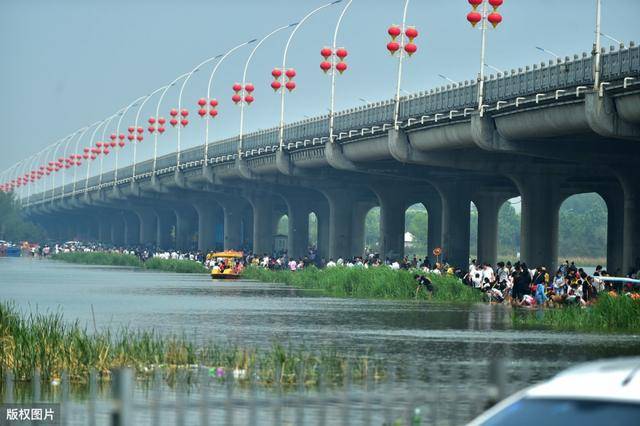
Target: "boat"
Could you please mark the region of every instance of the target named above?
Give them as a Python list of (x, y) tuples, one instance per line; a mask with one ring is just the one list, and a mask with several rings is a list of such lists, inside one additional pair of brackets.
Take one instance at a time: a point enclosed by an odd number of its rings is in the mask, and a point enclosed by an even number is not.
[(241, 261), (243, 259), (244, 255), (242, 251), (236, 251), (230, 250), (228, 251), (210, 253), (207, 257), (215, 262), (215, 263), (211, 270), (211, 275), (212, 279), (239, 279), (243, 268)]

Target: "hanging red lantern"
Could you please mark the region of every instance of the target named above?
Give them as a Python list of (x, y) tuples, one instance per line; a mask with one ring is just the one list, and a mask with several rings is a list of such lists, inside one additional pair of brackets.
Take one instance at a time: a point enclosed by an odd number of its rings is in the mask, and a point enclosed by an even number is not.
[(341, 74), (345, 72), (346, 71), (348, 67), (346, 63), (344, 62), (339, 62), (336, 66), (337, 71)]
[(198, 105), (201, 107), (204, 107), (207, 103), (206, 99), (202, 98), (201, 97), (198, 101)]
[(103, 152), (104, 155), (108, 155), (110, 151), (109, 148), (104, 148), (102, 152)]
[(113, 148), (115, 148), (116, 144), (116, 141), (111, 141), (109, 145)]
[(413, 42), (414, 39), (418, 37), (419, 33), (415, 27), (410, 27), (406, 29), (405, 34), (409, 39), (410, 42)]
[(90, 157), (91, 160), (94, 160), (98, 157), (94, 154), (92, 154)]
[(218, 115), (218, 111), (214, 109), (213, 109), (209, 111), (209, 115), (214, 118)]
[(138, 142), (142, 142), (144, 138), (142, 134), (138, 134), (140, 135), (137, 135), (136, 139)]
[(133, 126), (129, 126), (128, 128), (128, 132), (131, 133), (132, 133), (136, 130), (135, 129)]
[(297, 75), (295, 69), (291, 68), (292, 69), (288, 69), (285, 74), (287, 78), (292, 79)]
[(214, 108), (218, 106), (218, 101), (216, 99), (212, 99), (211, 101), (210, 99), (209, 105)]
[(242, 101), (242, 97), (238, 94), (237, 93), (233, 95), (232, 98), (231, 98), (234, 103), (237, 104)]
[(332, 67), (331, 63), (327, 61), (323, 61), (322, 63), (321, 61), (320, 67), (323, 71), (323, 72), (327, 73)]
[(238, 92), (242, 90), (242, 85), (238, 83), (235, 83), (232, 87), (233, 91), (237, 93)]
[(181, 112), (181, 116), (185, 118), (189, 115), (189, 114), (188, 110), (184, 109), (182, 109)]
[(348, 52), (347, 50), (343, 48), (339, 48), (336, 52), (336, 56), (342, 60), (348, 56)]
[(138, 133), (141, 134), (145, 131), (144, 130), (142, 127), (138, 127), (137, 130)]
[(172, 117), (176, 117), (178, 114), (177, 108), (176, 110), (175, 108), (170, 110), (170, 114)]
[(129, 134), (127, 137), (129, 141), (133, 141), (135, 138), (136, 137), (132, 134)]
[(202, 108), (198, 110), (198, 114), (200, 117), (204, 117), (207, 113), (207, 110), (203, 108)]
[(285, 86), (291, 93), (296, 87), (296, 83), (293, 81), (288, 81)]
[(468, 0), (468, 2), (473, 8), (473, 10), (475, 10), (479, 7), (478, 6), (482, 4), (483, 0)]
[(255, 86), (251, 83), (247, 83), (245, 86), (245, 90), (247, 93), (251, 93), (255, 90)]
[(101, 142), (96, 142), (96, 147), (100, 148), (101, 146), (102, 148), (103, 143)]
[(125, 142), (124, 141), (120, 141), (118, 144), (119, 147), (122, 148), (125, 146)]
[(402, 32), (400, 27), (395, 25), (394, 25), (390, 27), (389, 26), (388, 33), (392, 38), (395, 42), (395, 40)]
[(282, 86), (282, 84), (278, 81), (276, 80), (271, 83), (271, 87), (277, 92)]
[(184, 128), (185, 127), (187, 126), (189, 122), (188, 119), (184, 118), (181, 120), (181, 124)]
[(398, 42), (392, 41), (387, 44), (387, 50), (393, 55), (400, 49), (400, 45)]
[(467, 16), (467, 20), (471, 23), (472, 27), (474, 27), (482, 20), (482, 16), (479, 12), (473, 11), (474, 12), (470, 12)]
[(253, 96), (252, 95), (249, 95), (245, 96), (244, 100), (247, 104), (251, 104), (255, 100)]
[(82, 162), (81, 161), (77, 161), (76, 164), (76, 166), (81, 166)]
[(411, 56), (415, 53), (417, 52), (417, 47), (416, 45), (412, 43), (409, 43), (405, 45), (405, 48), (404, 48), (408, 55)]
[(166, 119), (164, 117), (160, 117), (158, 118), (158, 122), (160, 125), (164, 125), (166, 123)]
[(89, 154), (87, 153), (86, 153), (82, 155), (83, 159), (85, 159), (85, 160), (89, 158)]
[(156, 120), (154, 117), (150, 117), (148, 120), (148, 123), (151, 125), (155, 124)]
[(329, 58), (332, 54), (333, 53), (331, 48), (327, 47), (324, 47), (320, 52), (321, 56), (325, 58), (325, 60)]
[(155, 126), (149, 126), (148, 128), (148, 132), (151, 134), (153, 134), (155, 131), (156, 130)]
[(503, 4), (503, 0), (489, 0), (489, 4), (493, 7), (494, 11), (498, 9)]
[(88, 153), (90, 150), (90, 148), (86, 147), (88, 148), (84, 148), (83, 151), (84, 153)]
[(111, 133), (110, 138), (112, 141), (116, 139), (117, 137), (117, 135), (116, 134), (112, 134)]
[(487, 20), (492, 24), (493, 28), (496, 28), (502, 21), (502, 16), (497, 12), (493, 12), (488, 15)]
[(271, 73), (272, 75), (275, 79), (279, 79), (282, 75), (282, 71), (280, 69), (276, 68), (274, 68)]
[(161, 126), (158, 127), (158, 132), (161, 134), (165, 132), (166, 128), (165, 130), (165, 127)]
[(124, 134), (120, 134), (119, 137), (119, 138), (121, 141), (125, 139), (125, 135)]
[(174, 127), (178, 124), (178, 120), (174, 118), (172, 118), (169, 123)]

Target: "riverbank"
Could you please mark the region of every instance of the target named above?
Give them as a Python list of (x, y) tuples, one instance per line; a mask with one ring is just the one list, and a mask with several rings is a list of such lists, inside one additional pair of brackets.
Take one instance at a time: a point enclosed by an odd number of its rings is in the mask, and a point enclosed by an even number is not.
[[(243, 277), (270, 283), (280, 283), (303, 289), (320, 291), (327, 296), (380, 299), (390, 299), (407, 300), (416, 298), (416, 289), (417, 283), (410, 271), (400, 270), (395, 270), (385, 267), (370, 268), (346, 267), (339, 267), (320, 269), (309, 267), (293, 272), (286, 270), (270, 270), (262, 268), (250, 267), (243, 272)], [(447, 302), (457, 302), (472, 303), (484, 301), (482, 293), (463, 284), (454, 276), (429, 274), (434, 288), (433, 295), (421, 290), (417, 299)]]
[(347, 371), (356, 380), (367, 378), (379, 379), (386, 375), (380, 361), (364, 355), (350, 356), (330, 349), (319, 352), (312, 352), (275, 342), (270, 349), (262, 350), (254, 348), (214, 343), (196, 345), (187, 339), (176, 336), (163, 337), (153, 331), (135, 331), (124, 329), (114, 333), (109, 330), (90, 332), (77, 321), (69, 323), (65, 321), (61, 313), (20, 312), (10, 303), (0, 302), (0, 377), (4, 378), (10, 370), (17, 381), (30, 381), (36, 368), (43, 380), (48, 381), (60, 378), (63, 372), (67, 373), (73, 382), (86, 383), (90, 371), (95, 369), (103, 380), (109, 380), (114, 369), (125, 367), (133, 368), (140, 376), (149, 375), (154, 368), (161, 368), (171, 373), (179, 369), (208, 368), (210, 375), (222, 380), (230, 374), (238, 381), (250, 380), (251, 373), (261, 385), (304, 383), (308, 386), (315, 386), (321, 378), (329, 383), (339, 384)]
[(158, 258), (151, 258), (144, 262), (134, 255), (108, 252), (68, 252), (51, 255), (51, 259), (71, 263), (89, 265), (119, 266), (138, 267), (153, 270), (182, 273), (207, 273), (209, 272), (201, 263), (189, 260), (162, 259)]

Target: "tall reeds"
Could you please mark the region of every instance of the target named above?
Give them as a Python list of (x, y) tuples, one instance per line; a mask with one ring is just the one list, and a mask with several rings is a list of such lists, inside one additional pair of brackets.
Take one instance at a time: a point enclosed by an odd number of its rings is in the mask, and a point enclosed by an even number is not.
[(90, 265), (122, 266), (137, 267), (142, 267), (146, 269), (182, 273), (207, 273), (208, 269), (203, 266), (200, 262), (189, 260), (151, 258), (144, 262), (134, 255), (106, 252), (69, 252), (52, 255), (52, 259), (72, 263)]

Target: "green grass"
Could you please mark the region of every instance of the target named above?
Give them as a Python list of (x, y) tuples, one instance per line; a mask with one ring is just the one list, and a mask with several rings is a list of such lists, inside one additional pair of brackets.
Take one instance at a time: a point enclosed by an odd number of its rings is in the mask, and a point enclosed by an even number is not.
[(515, 311), (513, 317), (514, 326), (523, 329), (548, 329), (562, 331), (613, 332), (640, 332), (640, 302), (635, 301), (628, 297), (614, 297), (604, 294), (599, 296), (596, 303), (588, 307), (571, 306), (524, 312), (520, 310)]
[[(273, 271), (262, 268), (250, 267), (243, 272), (243, 277), (254, 279), (265, 282), (281, 283), (295, 287), (312, 290), (320, 290), (323, 294), (336, 297), (346, 297), (384, 299), (414, 299), (417, 284), (413, 277), (413, 272), (404, 270), (396, 271), (386, 267), (368, 268), (352, 268), (340, 267), (320, 269), (310, 267), (294, 272), (284, 270), (280, 271)], [(484, 300), (481, 293), (461, 283), (456, 277), (448, 276), (429, 275), (435, 289), (433, 296), (422, 292), (418, 295), (419, 299), (447, 302), (459, 302), (472, 303)]]
[(203, 265), (198, 262), (187, 260), (151, 258), (144, 262), (134, 255), (129, 255), (117, 253), (103, 252), (69, 252), (52, 255), (52, 259), (71, 263), (91, 265), (125, 266), (134, 267), (140, 267), (151, 270), (157, 270), (169, 272), (186, 273), (205, 273), (209, 272)]
[(113, 369), (124, 367), (134, 368), (138, 375), (149, 375), (151, 369), (160, 367), (174, 373), (179, 369), (198, 365), (215, 370), (221, 368), (227, 376), (235, 370), (245, 370), (239, 381), (249, 381), (251, 371), (255, 374), (260, 385), (304, 383), (308, 385), (315, 385), (321, 377), (329, 383), (339, 384), (349, 368), (354, 379), (381, 378), (386, 374), (379, 360), (371, 359), (365, 353), (352, 357), (330, 349), (318, 353), (274, 343), (269, 349), (243, 348), (229, 344), (208, 343), (199, 346), (186, 339), (174, 336), (164, 337), (152, 331), (134, 331), (123, 329), (114, 334), (109, 331), (89, 332), (77, 322), (67, 323), (60, 313), (21, 313), (11, 304), (0, 302), (0, 377), (4, 378), (10, 370), (18, 381), (30, 381), (36, 368), (44, 381), (60, 377), (65, 370), (73, 382), (86, 383), (90, 369), (98, 371), (102, 379), (109, 379)]

